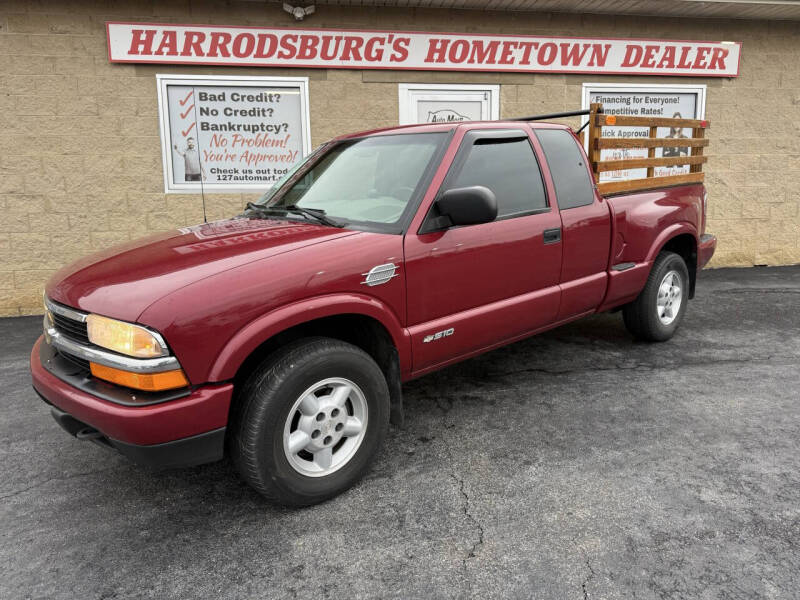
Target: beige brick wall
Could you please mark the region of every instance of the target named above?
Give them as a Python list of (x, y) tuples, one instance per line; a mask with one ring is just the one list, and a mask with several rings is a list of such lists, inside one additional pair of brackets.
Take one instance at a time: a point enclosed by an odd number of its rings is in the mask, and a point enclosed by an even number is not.
[[(320, 8), (303, 26), (537, 34), (727, 40), (743, 41), (740, 78), (727, 80), (588, 76), (221, 68), (194, 68), (179, 66), (111, 65), (106, 59), (105, 20), (227, 24), (292, 27), (296, 23), (276, 5), (257, 2), (99, 2), (88, 0), (23, 2), (0, 0), (0, 311), (0, 315), (39, 313), (42, 285), (56, 269), (86, 253), (154, 231), (196, 223), (202, 219), (200, 195), (164, 195), (157, 112), (155, 73), (308, 75), (313, 145), (344, 132), (397, 124), (397, 82), (501, 83), (501, 117), (578, 108), (583, 81), (626, 81), (662, 83), (704, 83), (708, 85), (706, 113), (711, 123), (711, 159), (706, 170), (710, 197), (709, 229), (719, 236), (719, 248), (711, 266), (799, 263), (800, 255), (800, 24), (735, 21), (708, 21), (466, 11)], [(209, 219), (237, 214), (249, 196), (216, 194), (207, 196)]]

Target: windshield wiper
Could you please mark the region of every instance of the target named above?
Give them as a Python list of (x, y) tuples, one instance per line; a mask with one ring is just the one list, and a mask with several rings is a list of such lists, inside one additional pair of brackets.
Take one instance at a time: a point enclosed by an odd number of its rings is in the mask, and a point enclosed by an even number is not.
[(299, 214), (312, 219), (329, 226), (340, 228), (344, 227), (344, 224), (332, 218), (325, 216), (325, 211), (321, 209), (312, 209), (295, 205), (279, 206), (267, 206), (259, 205), (248, 201), (246, 206), (246, 210), (266, 214), (284, 214), (289, 212)]
[(344, 227), (344, 224), (336, 220), (326, 216), (325, 210), (319, 209), (315, 209), (297, 206), (298, 205), (288, 205), (282, 208), (288, 211), (298, 213), (308, 217), (314, 218), (320, 222), (330, 226), (340, 228)]

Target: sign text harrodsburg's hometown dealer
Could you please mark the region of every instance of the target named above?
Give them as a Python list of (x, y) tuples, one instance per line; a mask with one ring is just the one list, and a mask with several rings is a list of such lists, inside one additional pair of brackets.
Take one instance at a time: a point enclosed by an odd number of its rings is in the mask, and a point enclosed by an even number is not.
[(741, 45), (737, 42), (726, 42), (461, 34), (348, 30), (294, 29), (108, 22), (107, 26), (109, 61), (116, 62), (194, 64), (321, 68), (442, 70), (471, 71), (580, 73), (720, 77), (734, 77), (738, 75)]

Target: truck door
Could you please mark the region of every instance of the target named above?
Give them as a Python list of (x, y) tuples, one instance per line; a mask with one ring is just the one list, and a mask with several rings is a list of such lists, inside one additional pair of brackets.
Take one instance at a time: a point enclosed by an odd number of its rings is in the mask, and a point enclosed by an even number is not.
[(542, 175), (527, 128), (510, 130), (476, 129), (465, 133), (436, 197), (448, 189), (479, 185), (490, 188), (498, 200), (498, 216), (494, 222), (425, 232), (430, 210), (418, 229), (407, 233), (404, 244), (407, 287), (408, 326), (412, 339), (414, 371), (418, 373), (526, 334), (553, 321), (558, 311), (560, 291), (558, 285), (561, 265), (560, 220), (557, 209), (547, 199)]
[(561, 216), (563, 236), (562, 261), (560, 279), (562, 294), (558, 320), (564, 319), (592, 311), (602, 303), (607, 287), (607, 272), (610, 248), (611, 222), (607, 204), (596, 192), (586, 158), (575, 137), (569, 130), (552, 128), (535, 128), (535, 134), (543, 149), (552, 179)]

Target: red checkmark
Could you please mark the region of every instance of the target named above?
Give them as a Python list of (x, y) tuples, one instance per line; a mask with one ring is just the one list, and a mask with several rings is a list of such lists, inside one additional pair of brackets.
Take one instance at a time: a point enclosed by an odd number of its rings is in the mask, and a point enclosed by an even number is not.
[(186, 112), (180, 114), (181, 118), (184, 119), (186, 118), (189, 113), (194, 107), (196, 105), (192, 104), (186, 111)]
[(184, 131), (181, 132), (183, 137), (187, 137), (187, 136), (192, 129), (194, 128), (195, 124), (196, 123), (192, 123), (188, 129)]
[(179, 100), (180, 105), (183, 106), (186, 104), (192, 95), (193, 95), (194, 91), (193, 90), (188, 93), (188, 94), (183, 100)]

